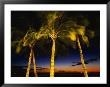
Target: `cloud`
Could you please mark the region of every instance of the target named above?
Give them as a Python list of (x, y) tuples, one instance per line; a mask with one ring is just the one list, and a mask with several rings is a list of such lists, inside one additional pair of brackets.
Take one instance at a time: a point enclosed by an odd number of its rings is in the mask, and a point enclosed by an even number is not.
[(42, 70), (47, 69), (49, 68), (41, 67), (37, 67), (36, 66), (37, 70)]
[[(93, 58), (95, 59), (90, 59), (85, 61), (85, 64), (88, 64), (94, 62), (98, 60), (97, 58)], [(71, 62), (75, 64), (71, 65), (74, 66), (81, 65), (83, 63), (79, 62)]]

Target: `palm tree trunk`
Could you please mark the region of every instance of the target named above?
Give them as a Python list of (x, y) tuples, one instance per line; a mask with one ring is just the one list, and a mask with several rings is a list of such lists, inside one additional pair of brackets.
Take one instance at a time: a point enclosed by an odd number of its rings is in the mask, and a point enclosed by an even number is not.
[(54, 63), (55, 51), (55, 40), (53, 38), (52, 43), (52, 49), (51, 58), (50, 71), (50, 77), (54, 77)]
[(87, 77), (88, 77), (88, 75), (86, 67), (84, 60), (84, 59), (81, 46), (80, 44), (79, 37), (77, 37), (78, 49), (79, 47), (81, 61), (83, 70), (84, 70), (84, 76)]
[(37, 75), (36, 66), (34, 53), (33, 51), (33, 59), (34, 69), (34, 73), (35, 77), (39, 76)]
[(32, 56), (33, 55), (32, 52), (32, 48), (30, 48), (31, 50), (29, 58), (27, 70), (26, 75), (26, 77), (29, 77), (30, 68)]

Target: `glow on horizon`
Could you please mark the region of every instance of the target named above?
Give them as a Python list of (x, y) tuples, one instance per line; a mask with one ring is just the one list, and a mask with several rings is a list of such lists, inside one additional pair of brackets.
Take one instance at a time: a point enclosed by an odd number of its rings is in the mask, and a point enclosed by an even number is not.
[[(77, 65), (79, 66), (71, 67), (55, 67), (55, 72), (83, 72), (82, 67), (82, 65)], [(91, 65), (87, 65), (87, 71), (90, 72), (100, 72), (100, 66), (96, 64), (92, 65), (91, 67)], [(49, 67), (44, 67), (47, 69), (38, 70), (38, 72), (44, 72), (42, 73), (46, 72), (49, 72)], [(44, 68), (43, 66), (42, 68)]]

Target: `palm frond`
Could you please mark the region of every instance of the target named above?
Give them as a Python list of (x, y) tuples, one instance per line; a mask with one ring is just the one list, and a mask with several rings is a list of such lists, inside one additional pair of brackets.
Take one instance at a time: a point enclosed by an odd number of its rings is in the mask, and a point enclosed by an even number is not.
[(78, 34), (82, 36), (84, 36), (86, 31), (85, 26), (80, 26), (77, 30), (76, 28), (77, 34)]
[(95, 32), (93, 30), (87, 29), (87, 31), (86, 35), (90, 38), (94, 38), (95, 36)]
[(16, 49), (16, 53), (20, 53), (21, 49), (22, 49), (21, 45), (18, 45)]
[(89, 46), (89, 40), (87, 36), (82, 36), (83, 43), (84, 42), (87, 46), (88, 48)]
[(11, 47), (16, 47), (19, 42), (19, 40), (15, 40), (17, 41), (12, 41), (11, 43)]
[(19, 54), (22, 49), (23, 45), (22, 47), (22, 39), (21, 42), (20, 40), (16, 46), (16, 53)]
[(69, 37), (72, 41), (76, 41), (76, 37), (77, 33), (73, 30), (73, 31), (68, 33), (70, 34), (66, 37)]

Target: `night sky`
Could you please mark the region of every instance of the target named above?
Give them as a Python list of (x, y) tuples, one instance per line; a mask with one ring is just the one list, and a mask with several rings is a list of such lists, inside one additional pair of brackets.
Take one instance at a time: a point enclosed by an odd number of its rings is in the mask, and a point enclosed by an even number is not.
[[(82, 48), (85, 60), (86, 65), (88, 70), (88, 72), (100, 72), (100, 12), (98, 11), (67, 11), (64, 12), (65, 17), (74, 17), (79, 16), (79, 21), (81, 20), (80, 17), (84, 17), (88, 18), (89, 22), (89, 24), (87, 27), (95, 32), (95, 37), (91, 39), (89, 39), (90, 42), (89, 47), (88, 47), (81, 43)], [(36, 29), (37, 32), (41, 26), (41, 25), (44, 20), (41, 15), (42, 15), (40, 11), (12, 11), (11, 14), (11, 41), (13, 41), (17, 39), (22, 38), (23, 36), (29, 28), (29, 26), (31, 26)], [(68, 45), (59, 39), (58, 39), (56, 43), (56, 47), (55, 64), (55, 69), (59, 71), (76, 72), (81, 72), (82, 70), (81, 62), (80, 61), (80, 57), (79, 50), (76, 46), (76, 49), (73, 49), (71, 45)], [(34, 49), (36, 61), (37, 67), (48, 68), (50, 68), (50, 64), (51, 48), (52, 44), (51, 39), (47, 39), (49, 40), (42, 40), (37, 43), (39, 44), (35, 46)], [(11, 53), (11, 66), (27, 66), (28, 61), (29, 53), (30, 50), (27, 48), (23, 48), (22, 52), (19, 53), (21, 54), (16, 54), (15, 50), (17, 50), (13, 47), (12, 46)], [(18, 31), (20, 32), (17, 32)]]

